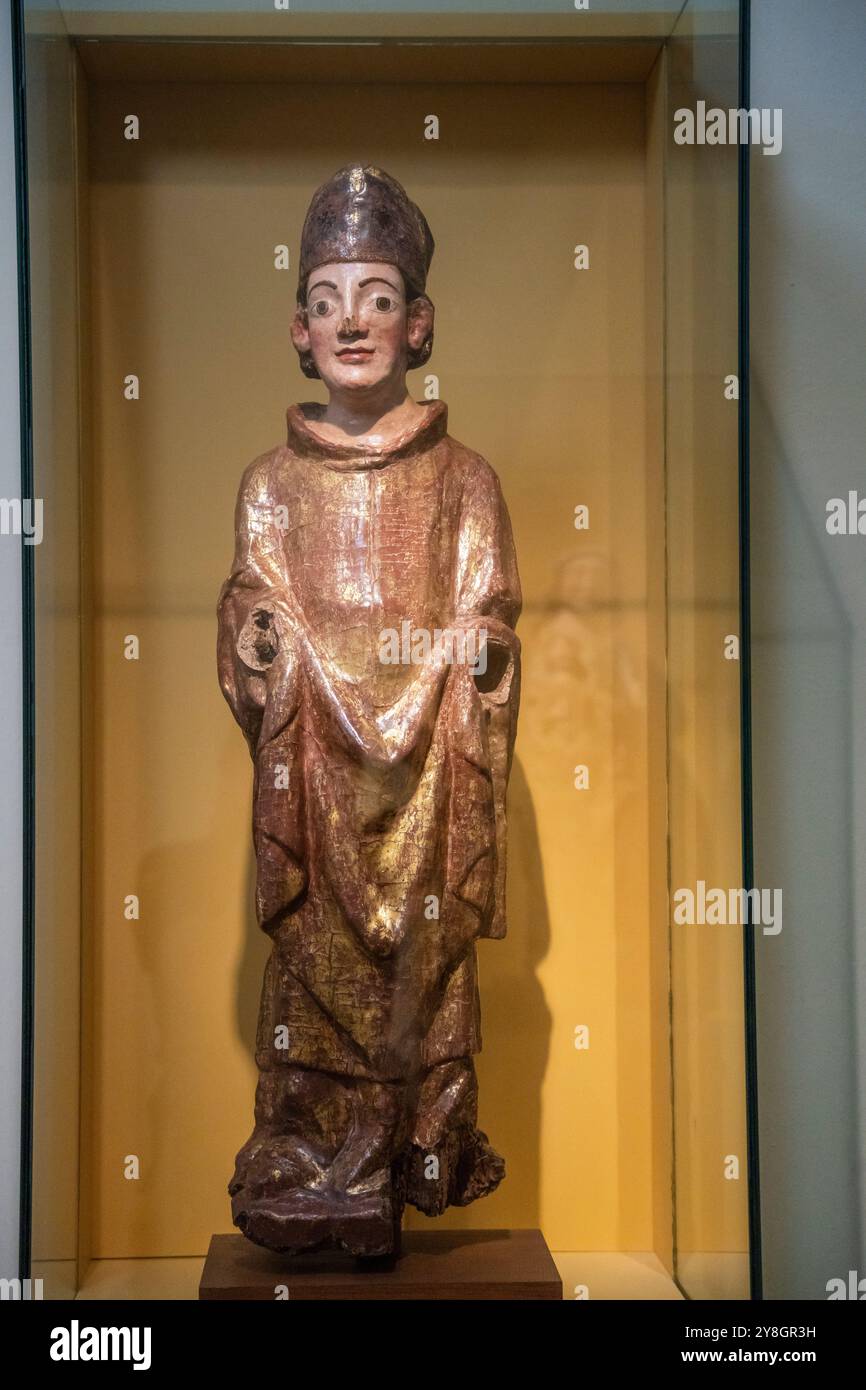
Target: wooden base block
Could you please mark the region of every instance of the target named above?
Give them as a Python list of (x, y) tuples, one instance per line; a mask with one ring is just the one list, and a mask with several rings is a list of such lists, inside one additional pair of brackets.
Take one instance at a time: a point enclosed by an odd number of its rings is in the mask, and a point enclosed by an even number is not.
[(341, 1252), (322, 1252), (286, 1257), (256, 1246), (241, 1235), (213, 1235), (199, 1287), (199, 1300), (343, 1300), (562, 1300), (562, 1282), (539, 1229), (473, 1231), (403, 1231), (403, 1253), (395, 1260), (359, 1260)]

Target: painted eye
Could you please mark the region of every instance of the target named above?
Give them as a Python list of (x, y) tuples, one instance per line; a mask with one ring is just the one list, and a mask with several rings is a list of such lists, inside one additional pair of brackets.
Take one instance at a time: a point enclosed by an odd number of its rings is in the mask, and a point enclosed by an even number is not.
[(385, 295), (380, 295), (375, 298), (375, 305), (376, 309), (382, 312), (389, 312), (394, 306), (394, 301), (389, 297)]
[(329, 313), (331, 307), (328, 301), (324, 300), (320, 300), (311, 305), (309, 311), (316, 316), (323, 317)]

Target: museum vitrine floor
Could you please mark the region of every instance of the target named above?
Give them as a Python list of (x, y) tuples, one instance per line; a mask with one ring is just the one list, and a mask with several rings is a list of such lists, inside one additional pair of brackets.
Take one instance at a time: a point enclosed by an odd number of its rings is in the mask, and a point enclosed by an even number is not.
[[(683, 1296), (655, 1254), (651, 1252), (554, 1252), (553, 1257), (563, 1281), (563, 1299), (574, 1300), (576, 1288), (586, 1287), (590, 1297), (599, 1300), (679, 1300)], [(204, 1258), (103, 1259), (91, 1261), (78, 1296), (79, 1300), (197, 1300)]]

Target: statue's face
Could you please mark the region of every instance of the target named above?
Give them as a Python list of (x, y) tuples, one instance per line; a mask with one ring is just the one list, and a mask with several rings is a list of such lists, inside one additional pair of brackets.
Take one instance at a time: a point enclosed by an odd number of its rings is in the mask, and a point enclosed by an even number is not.
[(297, 350), (311, 353), (319, 374), (329, 390), (347, 390), (368, 388), (405, 373), (409, 348), (422, 346), (427, 330), (419, 315), (408, 315), (404, 278), (397, 267), (383, 263), (334, 263), (315, 268), (308, 277), (306, 315), (297, 315), (292, 326), (292, 339)]

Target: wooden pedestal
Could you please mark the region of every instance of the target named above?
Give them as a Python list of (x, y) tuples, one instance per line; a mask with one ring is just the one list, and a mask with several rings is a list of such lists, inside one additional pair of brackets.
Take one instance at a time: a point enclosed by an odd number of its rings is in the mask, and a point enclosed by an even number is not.
[(253, 1245), (243, 1235), (213, 1235), (199, 1288), (199, 1300), (315, 1300), (562, 1300), (562, 1283), (543, 1237), (537, 1229), (516, 1230), (403, 1232), (403, 1253), (395, 1260), (360, 1261), (342, 1253), (328, 1252), (285, 1257)]

